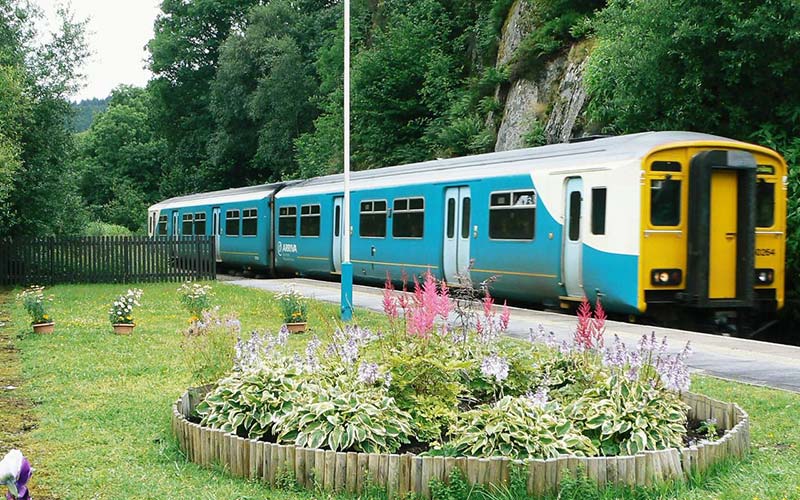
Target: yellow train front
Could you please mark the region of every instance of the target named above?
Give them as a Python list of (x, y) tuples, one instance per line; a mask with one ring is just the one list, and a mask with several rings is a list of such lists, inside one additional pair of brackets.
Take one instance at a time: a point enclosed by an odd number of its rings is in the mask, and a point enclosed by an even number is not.
[(704, 318), (732, 324), (733, 317), (740, 325), (758, 325), (760, 317), (772, 315), (784, 305), (787, 167), (782, 157), (773, 151), (759, 146), (721, 139), (716, 141), (673, 143), (655, 149), (644, 159), (641, 186), (641, 240), (639, 265), (640, 283), (639, 309), (649, 315), (669, 319), (671, 325), (688, 317), (678, 311), (687, 307), (695, 311), (694, 318)]

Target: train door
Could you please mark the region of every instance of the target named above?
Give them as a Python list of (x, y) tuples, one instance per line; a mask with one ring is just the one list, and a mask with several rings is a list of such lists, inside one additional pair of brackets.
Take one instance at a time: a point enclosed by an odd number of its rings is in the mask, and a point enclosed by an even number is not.
[(178, 211), (173, 211), (172, 214), (172, 235), (174, 239), (177, 239), (179, 234), (179, 215)]
[(582, 243), (581, 228), (582, 198), (582, 178), (568, 178), (566, 185), (565, 212), (562, 265), (562, 280), (568, 297), (581, 297), (584, 293), (582, 289)]
[(711, 217), (712, 223), (709, 228), (709, 286), (708, 295), (710, 299), (727, 298), (736, 298), (737, 272), (737, 250), (738, 176), (736, 171), (726, 170), (714, 170), (711, 177), (710, 202)]
[(212, 235), (214, 239), (215, 253), (215, 257), (217, 262), (222, 262), (220, 247), (220, 223), (221, 225), (220, 216), (221, 211), (219, 206), (212, 209)]
[(470, 262), (470, 245), (471, 203), (470, 188), (466, 186), (447, 188), (445, 192), (445, 210), (443, 256), (443, 267), (445, 280), (451, 282), (458, 282), (458, 275), (464, 275), (468, 270)]
[(340, 274), (341, 272), (343, 235), (342, 236), (343, 216), (343, 197), (339, 196), (334, 198), (333, 223), (332, 254), (332, 263), (335, 274)]

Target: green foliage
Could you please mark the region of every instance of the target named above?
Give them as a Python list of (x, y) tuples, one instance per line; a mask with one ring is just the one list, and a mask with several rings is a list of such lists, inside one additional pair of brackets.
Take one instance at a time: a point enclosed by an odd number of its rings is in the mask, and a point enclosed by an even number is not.
[(532, 147), (541, 146), (547, 144), (547, 139), (545, 131), (545, 124), (539, 120), (534, 118), (530, 122), (528, 130), (523, 134), (523, 142), (526, 147)]
[(412, 435), (411, 416), (399, 408), (393, 399), (388, 394), (385, 387), (372, 387), (357, 383), (345, 374), (339, 376), (327, 374), (319, 384), (307, 381), (299, 398), (294, 398), (295, 404), (280, 419), (277, 428), (278, 440), (310, 448), (323, 448), (339, 451), (349, 450), (370, 453), (395, 453), (403, 443), (408, 443), (408, 437)]
[(460, 396), (465, 394), (466, 388), (461, 380), (462, 371), (469, 365), (460, 359), (446, 342), (438, 338), (427, 339), (409, 338), (400, 341), (400, 346), (387, 357), (387, 363), (392, 374), (392, 383), (389, 394), (396, 399), (399, 406), (409, 412), (412, 417), (414, 434), (421, 442), (440, 442), (444, 434), (456, 419)]
[(513, 458), (542, 457), (554, 457), (561, 453), (572, 453), (578, 455), (595, 455), (597, 451), (590, 440), (581, 434), (559, 410), (556, 403), (551, 403), (541, 406), (535, 405), (526, 397), (518, 397), (506, 396), (493, 405), (487, 405), (464, 413), (450, 430), (453, 440), (451, 445), (467, 455), (488, 457), (500, 455)]
[(682, 437), (686, 432), (686, 417), (687, 405), (680, 400), (678, 394), (666, 391), (657, 391), (652, 387), (647, 379), (639, 378), (632, 380), (615, 373), (602, 383), (588, 389), (576, 400), (567, 405), (564, 412), (569, 415), (583, 434), (591, 438), (593, 445), (598, 448), (603, 455), (612, 456), (620, 454), (633, 455), (645, 450), (655, 450), (682, 446)]
[(167, 151), (166, 142), (158, 136), (153, 120), (153, 98), (147, 90), (128, 86), (120, 86), (113, 91), (106, 111), (98, 114), (88, 131), (81, 135), (78, 144), (78, 162), (82, 171), (81, 187), (83, 197), (95, 219), (134, 230), (144, 231), (147, 207), (159, 199), (159, 183)]
[(596, 24), (598, 43), (590, 59), (585, 79), (590, 97), (590, 111), (594, 118), (615, 132), (650, 130), (698, 130), (746, 140), (760, 128), (769, 124), (797, 135), (797, 117), (800, 106), (800, 76), (794, 55), (800, 48), (800, 39), (796, 35), (800, 25), (800, 4), (794, 0), (756, 1), (721, 0), (713, 8), (697, 0), (660, 0), (633, 2), (616, 0), (599, 15)]
[(102, 99), (95, 98), (89, 99), (85, 99), (73, 104), (74, 115), (72, 121), (72, 127), (73, 131), (79, 133), (88, 130), (92, 124), (95, 116), (104, 111), (108, 108), (110, 97)]
[(589, 32), (591, 24), (590, 20), (594, 13), (604, 8), (607, 0), (529, 0), (531, 4), (531, 10), (529, 22), (531, 27), (514, 53), (510, 62), (510, 74), (513, 79), (532, 76), (542, 68), (548, 57), (561, 50), (569, 44), (576, 41)]
[(131, 236), (132, 232), (126, 227), (99, 221), (94, 221), (87, 224), (83, 231), (83, 236)]
[(196, 413), (201, 419), (201, 424), (254, 439), (266, 438), (273, 441), (280, 432), (279, 421), (299, 403), (300, 391), (300, 375), (296, 368), (279, 364), (268, 364), (257, 370), (251, 370), (235, 373), (219, 382), (216, 388), (212, 390), (196, 408)]

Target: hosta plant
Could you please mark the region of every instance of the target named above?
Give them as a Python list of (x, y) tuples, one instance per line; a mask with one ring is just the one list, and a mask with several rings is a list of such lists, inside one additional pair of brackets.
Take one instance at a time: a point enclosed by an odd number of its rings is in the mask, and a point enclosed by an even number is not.
[(264, 364), (260, 369), (237, 372), (219, 382), (218, 386), (210, 392), (196, 408), (196, 413), (201, 419), (201, 424), (254, 439), (268, 438), (273, 440), (277, 434), (274, 426), (287, 412), (291, 411), (295, 403), (300, 399), (302, 383), (299, 370), (294, 365)]
[(456, 425), (449, 430), (452, 437), (450, 446), (467, 455), (487, 457), (494, 456), (503, 456), (520, 459), (532, 457), (554, 457), (563, 453), (591, 456), (596, 454), (596, 450), (591, 441), (580, 433), (558, 407), (557, 403), (549, 402), (544, 398), (506, 396), (494, 404), (484, 406), (463, 414)]
[(325, 383), (315, 384), (307, 383), (304, 387), (304, 396), (280, 419), (278, 441), (310, 448), (323, 448), (337, 451), (348, 450), (370, 453), (395, 453), (403, 443), (408, 443), (411, 433), (411, 416), (400, 409), (384, 388), (360, 383), (342, 375), (331, 384)]
[(654, 450), (682, 446), (682, 437), (686, 432), (686, 413), (688, 406), (680, 400), (679, 395), (670, 391), (660, 391), (654, 388), (651, 383), (629, 378), (619, 373), (615, 373), (603, 383), (587, 390), (576, 400), (567, 406), (565, 410), (585, 436), (589, 437), (602, 455), (611, 456), (622, 454), (633, 455), (645, 450)]

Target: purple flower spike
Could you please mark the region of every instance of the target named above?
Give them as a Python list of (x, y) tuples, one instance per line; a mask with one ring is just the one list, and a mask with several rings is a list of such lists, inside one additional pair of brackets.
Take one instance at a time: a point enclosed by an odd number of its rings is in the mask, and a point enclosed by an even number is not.
[(32, 474), (32, 470), (28, 459), (23, 457), (22, 465), (20, 471), (16, 484), (18, 494), (17, 497), (18, 500), (30, 500), (30, 493), (27, 487), (27, 484)]

